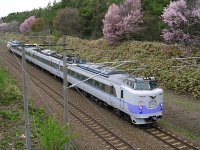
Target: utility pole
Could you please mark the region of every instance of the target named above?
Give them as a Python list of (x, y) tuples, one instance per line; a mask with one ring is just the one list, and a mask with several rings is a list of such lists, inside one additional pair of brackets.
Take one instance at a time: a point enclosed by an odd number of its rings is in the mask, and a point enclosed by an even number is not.
[(48, 44), (50, 45), (51, 44), (50, 39), (50, 30), (52, 29), (48, 29)]
[(22, 66), (23, 82), (23, 90), (24, 106), (24, 110), (25, 120), (25, 124), (26, 140), (26, 150), (31, 150), (30, 137), (29, 119), (28, 103), (27, 94), (27, 89), (26, 74), (26, 65), (25, 56), (25, 52), (24, 43), (22, 43)]
[[(67, 90), (68, 86), (67, 88), (68, 83), (67, 78), (67, 66), (66, 55), (67, 51), (66, 46), (66, 35), (63, 35), (63, 75), (64, 83), (63, 87), (64, 101), (64, 123), (69, 125), (68, 120), (68, 88)], [(65, 150), (70, 150), (70, 146), (69, 141), (65, 143)], [(68, 130), (66, 131), (67, 137), (69, 134), (69, 127)]]

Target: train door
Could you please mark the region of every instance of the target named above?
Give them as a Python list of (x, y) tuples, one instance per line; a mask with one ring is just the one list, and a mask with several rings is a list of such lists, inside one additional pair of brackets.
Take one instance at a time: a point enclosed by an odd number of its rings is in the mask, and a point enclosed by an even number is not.
[(124, 91), (122, 87), (120, 87), (120, 106), (123, 110), (124, 108)]
[(58, 76), (61, 77), (61, 63), (59, 59), (58, 66)]
[(56, 68), (55, 72), (58, 77), (60, 77), (60, 61), (56, 62), (58, 61), (55, 61), (55, 67), (56, 65), (55, 70)]
[(55, 75), (59, 77), (60, 75), (59, 66), (59, 64), (60, 66), (59, 61), (52, 60), (51, 62), (52, 64), (51, 72)]
[(59, 64), (59, 73), (61, 78), (63, 78), (63, 65), (60, 59)]
[(113, 89), (113, 84), (110, 83), (110, 86), (106, 86), (109, 88), (110, 99), (111, 107), (113, 105), (112, 102)]

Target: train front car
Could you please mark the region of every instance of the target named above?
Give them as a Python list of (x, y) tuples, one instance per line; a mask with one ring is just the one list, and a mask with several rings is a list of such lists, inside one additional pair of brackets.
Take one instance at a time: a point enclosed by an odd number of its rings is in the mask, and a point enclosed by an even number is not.
[(162, 89), (157, 87), (156, 81), (154, 77), (145, 78), (141, 77), (132, 77), (125, 79), (121, 87), (122, 90), (123, 88), (123, 97), (124, 101), (127, 105), (127, 112), (130, 116), (133, 123), (136, 124), (149, 124), (154, 123), (161, 119), (162, 115), (163, 105), (163, 91)]
[(11, 48), (15, 47), (21, 44), (20, 43), (20, 42), (16, 40), (11, 39), (11, 41), (10, 39), (7, 43), (7, 46), (8, 50), (11, 50)]

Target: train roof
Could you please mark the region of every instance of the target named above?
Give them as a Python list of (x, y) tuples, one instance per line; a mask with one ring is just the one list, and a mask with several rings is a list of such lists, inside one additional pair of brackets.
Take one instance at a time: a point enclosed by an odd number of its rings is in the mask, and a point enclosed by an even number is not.
[(102, 64), (94, 63), (88, 63), (84, 64), (79, 64), (76, 66), (85, 70), (99, 75), (105, 77), (114, 82), (120, 84), (125, 83), (123, 84), (128, 85), (132, 82), (148, 82), (155, 81), (155, 77), (136, 76), (133, 76), (124, 70), (120, 70), (114, 67), (108, 66)]
[(58, 52), (48, 49), (43, 49), (45, 50), (41, 50), (41, 53), (48, 56), (56, 54)]
[(127, 74), (127, 72), (123, 70), (119, 70), (114, 67), (108, 66), (106, 66), (102, 64), (91, 63), (87, 63), (85, 64), (78, 64), (77, 66), (85, 70), (95, 73), (108, 78), (111, 75), (123, 74)]
[(12, 46), (19, 45), (21, 43), (19, 41), (11, 39), (11, 40), (8, 41), (8, 45), (9, 44)]

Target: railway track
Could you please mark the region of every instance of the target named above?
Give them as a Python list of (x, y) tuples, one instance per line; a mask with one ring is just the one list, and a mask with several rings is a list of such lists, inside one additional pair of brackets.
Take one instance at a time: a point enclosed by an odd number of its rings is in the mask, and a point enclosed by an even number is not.
[[(91, 114), (89, 114), (71, 102), (68, 102), (69, 106), (69, 115), (70, 115), (74, 118), (75, 118), (81, 122), (88, 128), (94, 132), (100, 139), (104, 141), (107, 145), (106, 147), (109, 149), (124, 150), (132, 150), (136, 149), (130, 142), (125, 139), (113, 129), (108, 127), (98, 119), (93, 117)], [(50, 97), (58, 104), (62, 107), (64, 107), (64, 105), (62, 101), (58, 99), (63, 99), (62, 93), (59, 93), (50, 86), (43, 81), (31, 72), (27, 71), (29, 75), (30, 75), (34, 78), (32, 78), (32, 82), (39, 87)], [(9, 56), (6, 54), (4, 52), (2, 56), (6, 59), (14, 66), (20, 69), (21, 69), (21, 67), (12, 61), (9, 61)]]
[(192, 145), (178, 138), (174, 135), (171, 135), (170, 133), (163, 130), (158, 127), (154, 126), (153, 126), (150, 128), (144, 129), (144, 131), (151, 135), (159, 140), (160, 140), (170, 147), (177, 150), (199, 150), (200, 148), (195, 147)]

